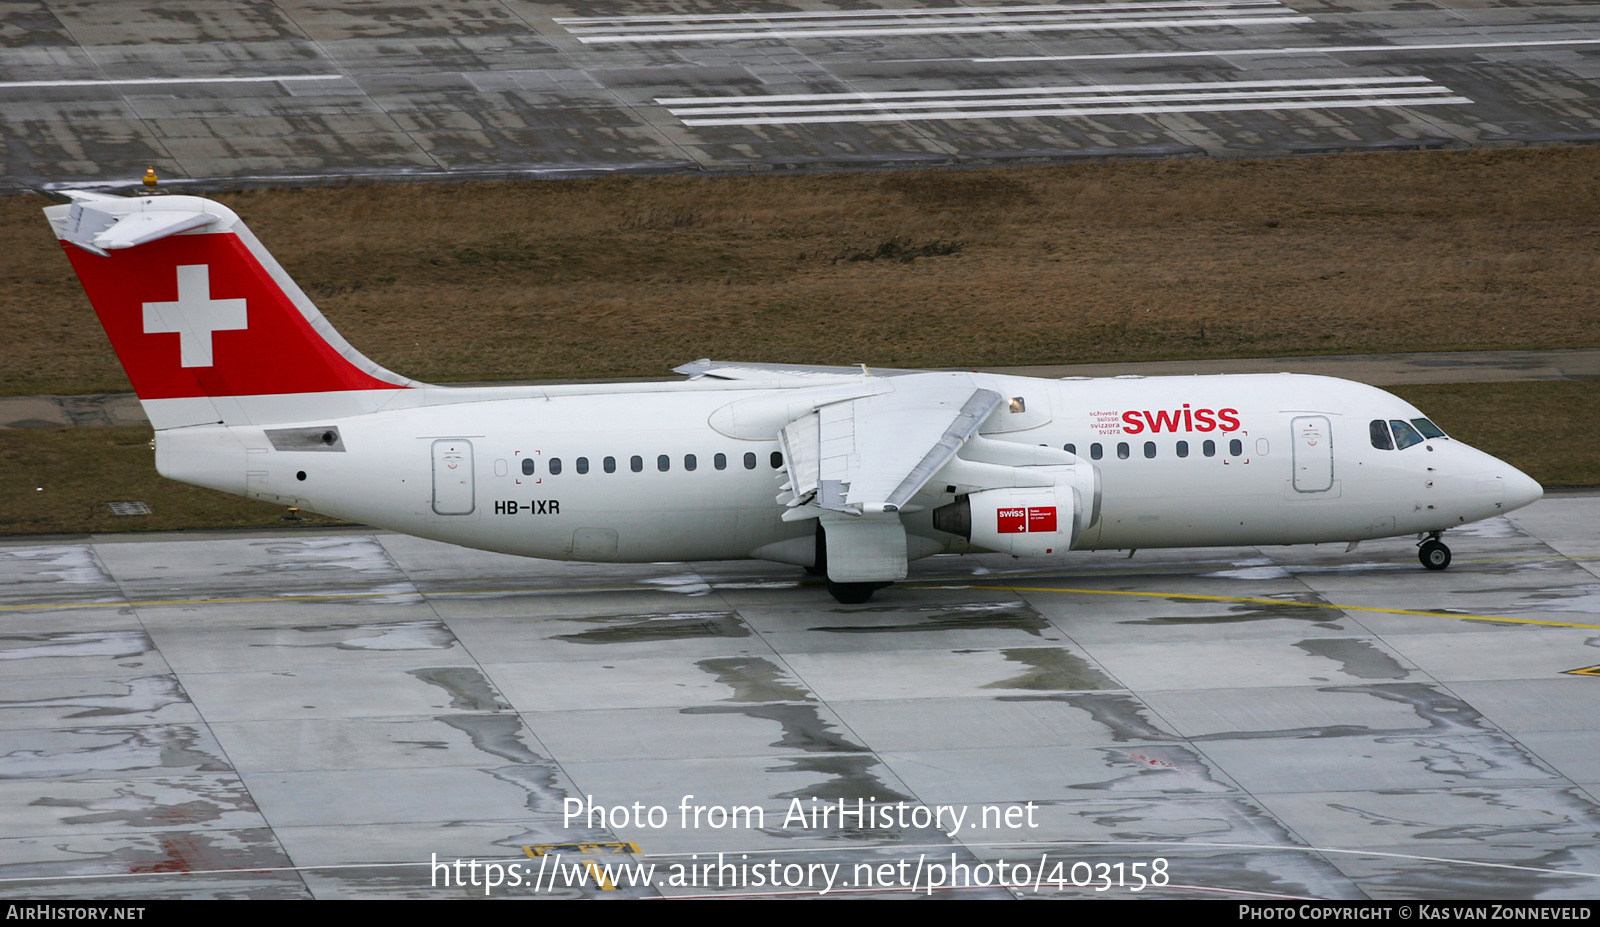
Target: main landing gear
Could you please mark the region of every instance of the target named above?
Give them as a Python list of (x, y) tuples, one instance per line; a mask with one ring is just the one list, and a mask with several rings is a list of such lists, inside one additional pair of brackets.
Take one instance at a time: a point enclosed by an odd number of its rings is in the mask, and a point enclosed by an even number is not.
[(1436, 571), (1444, 570), (1450, 565), (1452, 558), (1451, 550), (1440, 540), (1443, 532), (1435, 531), (1428, 535), (1427, 539), (1419, 543), (1419, 559), (1422, 565), (1429, 570)]
[(815, 560), (814, 565), (804, 568), (808, 575), (824, 578), (827, 591), (840, 604), (853, 605), (866, 603), (877, 590), (892, 585), (892, 582), (837, 582), (826, 578), (827, 562), (825, 532), (819, 521), (816, 533)]
[(828, 592), (840, 603), (850, 605), (866, 603), (878, 589), (886, 587), (893, 584), (888, 582), (865, 582), (841, 583), (827, 580), (825, 584)]

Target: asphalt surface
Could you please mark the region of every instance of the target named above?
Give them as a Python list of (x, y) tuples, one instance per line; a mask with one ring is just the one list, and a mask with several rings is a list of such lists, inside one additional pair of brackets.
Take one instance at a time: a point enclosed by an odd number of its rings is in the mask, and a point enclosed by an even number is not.
[(0, 170), (12, 184), (128, 184), (152, 164), (171, 184), (197, 180), (205, 187), (363, 177), (559, 176), (573, 173), (838, 168), (1187, 155), (1233, 157), (1332, 151), (1584, 142), (1600, 139), (1600, 12), (1593, 3), (1507, 0), (1429, 0), (1400, 4), (1362, 0), (1143, 0), (1105, 4), (873, 4), (845, 9), (815, 1), (570, 4), (488, 0), (433, 4), (247, 0), (236, 3), (15, 0), (0, 6)]
[[(1084, 554), (1059, 567), (996, 555), (929, 558), (867, 606), (840, 606), (796, 568), (764, 563), (564, 564), (482, 553), (369, 530), (105, 536), (0, 542), (0, 898), (122, 900), (163, 897), (392, 898), (820, 894), (834, 865), (833, 893), (909, 895), (945, 866), (941, 897), (1457, 899), (1594, 899), (1600, 885), (1600, 675), (1600, 630), (1600, 497), (1565, 497), (1448, 533), (1456, 562), (1442, 574), (1423, 571), (1409, 538), (1344, 545)], [(585, 863), (655, 865), (645, 885), (613, 871), (613, 890), (580, 883)], [(468, 860), (523, 864), (522, 884), (488, 888)], [(967, 815), (961, 829), (917, 818), (941, 807)], [(861, 799), (871, 819), (839, 819)]]

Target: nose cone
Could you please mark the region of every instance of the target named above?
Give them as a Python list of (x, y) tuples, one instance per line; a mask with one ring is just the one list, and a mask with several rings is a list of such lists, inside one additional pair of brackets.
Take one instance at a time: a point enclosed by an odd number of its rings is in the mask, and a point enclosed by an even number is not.
[(1543, 489), (1539, 483), (1515, 468), (1507, 466), (1506, 471), (1502, 478), (1504, 482), (1504, 511), (1511, 511), (1528, 505), (1542, 497)]

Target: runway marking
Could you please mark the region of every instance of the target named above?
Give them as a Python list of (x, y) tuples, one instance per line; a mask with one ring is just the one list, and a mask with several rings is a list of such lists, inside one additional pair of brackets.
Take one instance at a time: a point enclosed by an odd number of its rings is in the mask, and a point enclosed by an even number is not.
[(298, 81), (348, 79), (344, 74), (324, 74), (320, 75), (290, 75), (235, 77), (180, 77), (158, 78), (117, 79), (51, 80), (0, 82), (0, 90), (19, 88), (49, 87), (118, 86), (147, 85), (195, 84), (284, 82)]
[[(1188, 102), (1215, 99), (1217, 95), (1206, 93), (1156, 93), (1140, 95), (1120, 95), (1094, 96), (1097, 91), (1072, 95), (1049, 95), (1014, 101), (985, 101), (994, 106), (1081, 105), (1119, 104), (1144, 101), (1165, 102)], [(1333, 89), (1295, 91), (1296, 98), (1318, 99), (1364, 93), (1391, 95), (1420, 94), (1437, 94), (1445, 90), (1437, 87), (1413, 87), (1405, 88), (1383, 87), (1370, 90)], [(800, 113), (826, 111), (844, 112), (882, 108), (883, 104), (874, 102), (805, 104), (764, 107), (765, 113)], [(1229, 93), (1227, 100), (1278, 99), (1284, 95), (1282, 91), (1263, 90)], [(945, 100), (903, 101), (895, 107), (901, 112), (918, 108), (949, 107), (951, 102)], [(702, 107), (694, 112), (699, 115), (712, 115), (747, 112), (747, 106)]]
[(1421, 75), (1393, 77), (1293, 79), (1273, 81), (1202, 81), (1174, 83), (1091, 85), (935, 91), (896, 91), (774, 95), (770, 97), (664, 97), (655, 99), (687, 126), (738, 126), (1014, 118), (1045, 116), (1092, 116), (1268, 110), (1468, 104), (1473, 101)]
[(1593, 676), (1600, 677), (1600, 665), (1596, 665), (1578, 669), (1563, 671), (1563, 674)]
[(559, 17), (553, 20), (584, 44), (711, 42), (759, 39), (832, 38), (1100, 30), (1253, 25), (1264, 23), (1308, 23), (1314, 20), (1274, 0), (1173, 0), (1169, 2), (1135, 2), (979, 8), (890, 9), (772, 13), (655, 15), (620, 17)]
[(939, 7), (904, 9), (823, 10), (757, 13), (651, 14), (608, 17), (554, 17), (553, 21), (564, 26), (592, 24), (748, 22), (824, 20), (895, 17), (904, 18), (929, 17), (1015, 15), (1047, 13), (1133, 9), (1237, 7), (1248, 6), (1283, 6), (1278, 0), (1173, 0), (1167, 3), (1156, 0), (1124, 0), (1123, 2), (1068, 4), (1044, 4), (1001, 7)]
[(950, 90), (928, 90), (791, 94), (779, 94), (757, 97), (734, 95), (710, 97), (657, 97), (654, 102), (663, 105), (689, 105), (700, 106), (728, 103), (780, 103), (820, 100), (879, 100), (960, 99), (1061, 93), (1065, 91), (1084, 93), (1120, 93), (1142, 91), (1167, 91), (1200, 88), (1236, 89), (1326, 87), (1335, 84), (1351, 86), (1424, 85), (1433, 83), (1429, 78), (1422, 76), (1396, 76), (1392, 77), (1360, 77), (1230, 81), (1133, 83)]
[(1013, 63), (1024, 62), (1118, 60), (1198, 57), (1226, 57), (1271, 55), (1290, 56), (1310, 54), (1386, 52), (1489, 48), (1508, 48), (1588, 45), (1600, 44), (1600, 38), (1520, 41), (1497, 41), (1395, 45), (1307, 46), (1273, 48), (1111, 53), (1072, 55), (1007, 56), (958, 59), (920, 59), (929, 61), (946, 60), (961, 60), (973, 63)]
[(1195, 594), (1158, 591), (1103, 590), (1065, 587), (1030, 587), (1010, 585), (961, 584), (952, 588), (990, 589), (1018, 592), (1065, 593), (1076, 594), (1125, 596), (1288, 606), (1438, 618), (1442, 617), (1463, 620), (1600, 630), (1600, 624), (1488, 616), (1440, 611), (1388, 608), (1283, 599)]

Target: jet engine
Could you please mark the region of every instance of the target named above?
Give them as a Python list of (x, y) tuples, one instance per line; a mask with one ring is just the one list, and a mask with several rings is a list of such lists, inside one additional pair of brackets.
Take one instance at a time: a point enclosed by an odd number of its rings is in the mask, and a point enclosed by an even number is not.
[(934, 528), (963, 537), (976, 546), (1021, 557), (1059, 556), (1076, 546), (1082, 533), (1098, 521), (1100, 504), (1099, 474), (1090, 464), (1020, 468), (1030, 476), (1051, 479), (1052, 485), (1004, 487), (973, 492), (933, 511)]

